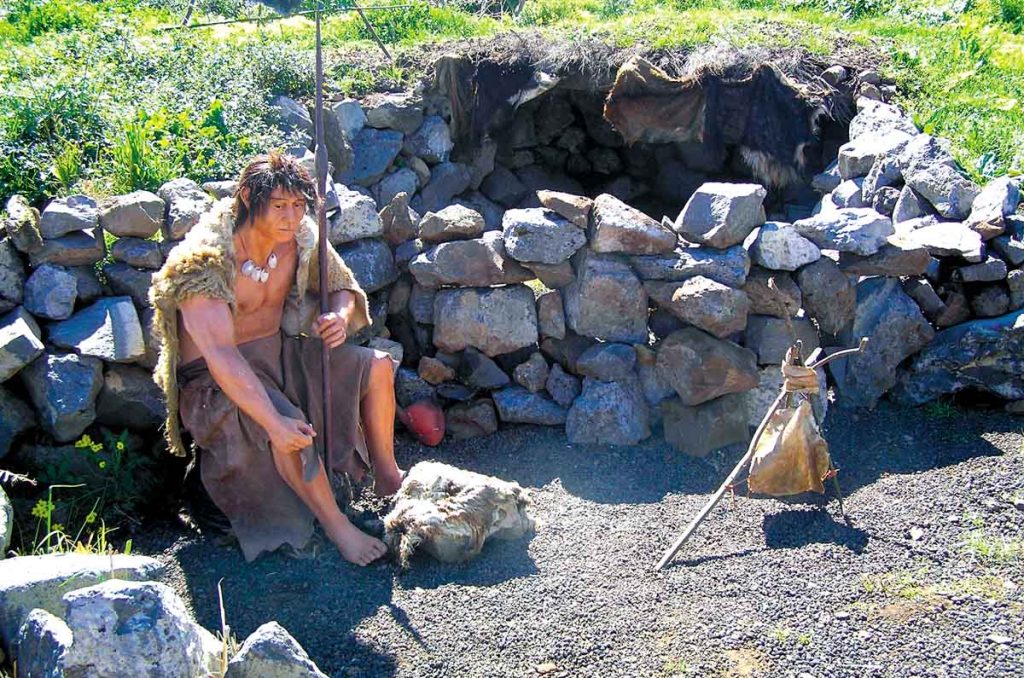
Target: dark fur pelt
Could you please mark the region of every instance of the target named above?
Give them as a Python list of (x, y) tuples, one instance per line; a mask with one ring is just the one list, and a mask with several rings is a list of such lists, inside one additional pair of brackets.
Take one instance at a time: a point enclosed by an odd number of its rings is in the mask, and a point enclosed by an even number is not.
[(442, 562), (462, 562), (478, 556), (487, 538), (512, 539), (520, 538), (534, 529), (534, 522), (525, 512), (531, 501), (527, 492), (516, 483), (460, 469), (437, 462), (422, 462), (411, 468), (396, 496), (396, 503), (385, 519), (385, 543), (403, 567), (407, 567), (413, 554), (420, 548)]

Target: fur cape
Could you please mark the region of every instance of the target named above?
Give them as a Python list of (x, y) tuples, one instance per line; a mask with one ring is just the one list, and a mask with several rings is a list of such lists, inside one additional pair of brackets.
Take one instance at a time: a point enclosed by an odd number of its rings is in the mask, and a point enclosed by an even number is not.
[[(235, 258), (233, 239), (235, 220), (232, 198), (226, 198), (217, 202), (188, 233), (183, 241), (172, 250), (162, 268), (153, 277), (148, 299), (154, 310), (152, 325), (153, 338), (159, 345), (159, 355), (153, 378), (163, 391), (168, 406), (164, 433), (170, 451), (178, 456), (185, 456), (178, 419), (178, 389), (176, 373), (179, 360), (178, 306), (189, 298), (200, 296), (224, 301), (234, 313)], [(295, 282), (286, 300), (282, 328), (286, 334), (294, 336), (308, 332), (318, 309), (315, 301), (319, 293), (318, 230), (315, 221), (308, 216), (302, 220), (295, 237), (298, 247), (298, 263)], [(348, 290), (354, 293), (357, 303), (349, 325), (350, 336), (369, 324), (367, 296), (334, 248), (329, 246), (328, 287), (329, 292)]]

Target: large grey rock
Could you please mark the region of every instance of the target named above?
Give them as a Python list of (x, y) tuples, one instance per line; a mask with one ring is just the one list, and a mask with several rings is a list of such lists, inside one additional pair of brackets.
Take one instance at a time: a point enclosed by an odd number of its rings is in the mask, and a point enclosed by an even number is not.
[(988, 256), (984, 262), (958, 268), (954, 272), (954, 279), (960, 282), (970, 283), (979, 282), (993, 282), (1006, 279), (1007, 275), (1007, 265), (1002, 259), (992, 256)]
[(67, 318), (72, 314), (77, 296), (77, 278), (63, 267), (50, 264), (44, 264), (35, 270), (25, 283), (24, 294), (24, 307), (33, 315), (44, 319), (59, 320)]
[(980, 318), (995, 317), (1005, 314), (1010, 310), (1010, 297), (1003, 285), (988, 285), (977, 291), (970, 300), (970, 306), (975, 316)]
[(509, 376), (490, 358), (474, 348), (470, 347), (465, 350), (457, 369), (459, 378), (469, 386), (477, 389), (492, 390), (504, 387), (510, 383)]
[(328, 239), (331, 244), (337, 246), (365, 238), (377, 238), (383, 235), (384, 228), (375, 203), (373, 199), (359, 192), (351, 190), (340, 184), (335, 184), (338, 198), (338, 209), (331, 218)]
[(925, 249), (933, 256), (958, 256), (972, 263), (981, 263), (984, 259), (984, 246), (981, 235), (961, 223), (955, 222), (946, 222), (923, 227), (900, 235), (900, 240), (906, 245)]
[(44, 240), (42, 247), (30, 254), (30, 263), (31, 267), (37, 267), (45, 263), (51, 263), (66, 266), (92, 265), (103, 259), (106, 254), (106, 249), (103, 232), (99, 227), (91, 230), (73, 232), (58, 238)]
[(812, 188), (822, 194), (828, 194), (835, 190), (842, 182), (843, 180), (839, 173), (838, 161), (832, 161), (824, 171), (814, 176), (811, 183)]
[(576, 362), (576, 370), (579, 375), (605, 381), (614, 381), (628, 378), (633, 375), (636, 362), (636, 352), (632, 346), (614, 343), (601, 343), (593, 346), (585, 351)]
[(1000, 177), (988, 183), (980, 192), (974, 202), (969, 216), (965, 221), (965, 225), (979, 233), (986, 240), (1002, 234), (1006, 229), (1006, 217), (1013, 215), (1020, 201), (1020, 188), (1018, 179), (1007, 177)]
[(26, 280), (26, 272), (20, 256), (10, 238), (0, 238), (0, 313), (4, 313), (23, 303), (24, 295), (23, 291)]
[(822, 333), (832, 338), (843, 338), (853, 323), (856, 304), (856, 291), (854, 281), (839, 269), (838, 265), (830, 259), (824, 257), (797, 272), (797, 282), (801, 291), (803, 307), (809, 316), (814, 319)]
[(590, 224), (589, 238), (593, 251), (601, 253), (619, 252), (634, 255), (648, 255), (672, 252), (678, 241), (677, 235), (650, 217), (609, 194), (605, 193), (598, 196), (594, 201)]
[(419, 187), (419, 180), (416, 172), (407, 167), (401, 167), (395, 171), (387, 174), (372, 188), (376, 204), (382, 208), (390, 204), (396, 195), (402, 193), (413, 195)]
[(696, 328), (689, 327), (677, 331), (668, 336), (658, 348), (657, 367), (662, 373), (665, 379), (675, 390), (684, 404), (691, 406), (705, 402), (726, 394), (743, 392), (755, 387), (758, 382), (757, 359), (754, 353), (731, 342), (716, 338)]
[(1009, 272), (1007, 276), (1007, 286), (1009, 290), (1010, 303), (1009, 306), (1010, 310), (1017, 310), (1024, 306), (1024, 270), (1017, 269)]
[(586, 197), (554, 191), (544, 190), (539, 190), (536, 195), (542, 206), (557, 213), (580, 228), (586, 229), (590, 221), (590, 217), (594, 206), (594, 200)]
[(166, 204), (164, 219), (164, 234), (167, 239), (178, 240), (184, 237), (188, 232), (199, 220), (201, 216), (212, 208), (213, 200), (196, 182), (185, 178), (180, 178), (169, 181), (160, 187), (157, 194)]
[(722, 249), (741, 243), (753, 229), (765, 222), (763, 203), (767, 191), (761, 186), (753, 184), (708, 183), (702, 186), (694, 193), (674, 223), (674, 230), (690, 241)]
[(565, 424), (567, 412), (563, 407), (541, 394), (531, 392), (521, 386), (511, 386), (491, 393), (496, 407), (500, 420), (507, 423), (520, 423), (556, 426)]
[(634, 445), (650, 436), (650, 415), (637, 378), (632, 375), (613, 382), (603, 381), (589, 377), (584, 379), (582, 394), (573, 402), (566, 419), (566, 435), (570, 442), (576, 444)]
[(878, 189), (874, 194), (870, 202), (869, 206), (877, 212), (887, 217), (891, 218), (895, 211), (895, 207), (901, 194), (901, 190), (890, 186), (885, 186)]
[(443, 162), (431, 168), (430, 180), (421, 190), (419, 198), (423, 212), (432, 211), (437, 211), (452, 203), (454, 197), (468, 189), (472, 179), (472, 171), (470, 167), (461, 163)]
[(666, 441), (685, 454), (702, 458), (712, 451), (737, 443), (745, 443), (750, 439), (745, 394), (730, 394), (696, 406), (688, 406), (676, 399), (666, 400), (660, 404)]
[(900, 190), (894, 187), (902, 185), (902, 175), (899, 165), (897, 154), (878, 157), (875, 161), (867, 175), (861, 182), (861, 197), (866, 206), (871, 206), (882, 190), (887, 189), (895, 193), (895, 197), (891, 199), (892, 208), (888, 209), (888, 214), (892, 214)]
[(67, 652), (73, 642), (72, 632), (62, 619), (42, 609), (34, 609), (29, 613), (16, 638), (17, 654), (14, 658), (18, 667), (18, 674), (35, 678), (61, 678), (66, 675), (64, 664)]
[(153, 270), (157, 270), (162, 266), (163, 258), (159, 244), (155, 241), (129, 237), (123, 237), (114, 242), (110, 249), (111, 257), (116, 261), (122, 262), (130, 266)]
[(64, 198), (58, 198), (50, 202), (42, 212), (39, 226), (41, 234), (44, 239), (53, 239), (75, 231), (95, 228), (98, 224), (98, 209), (96, 201), (86, 195), (74, 195)]
[(533, 291), (522, 285), (510, 285), (505, 287), (485, 289), (473, 288), (440, 290), (435, 300), (433, 342), (439, 349), (449, 352), (456, 352), (471, 346), (490, 356), (506, 353), (535, 344), (538, 339), (536, 312)]
[(420, 217), (409, 205), (409, 195), (403, 192), (395, 195), (391, 202), (382, 209), (379, 214), (383, 230), (383, 236), (393, 247), (418, 236)]
[(963, 176), (949, 150), (949, 143), (924, 133), (913, 138), (902, 151), (899, 158), (900, 168), (907, 186), (926, 198), (942, 216), (959, 220), (967, 218), (980, 191), (978, 186)]
[(545, 388), (554, 400), (564, 408), (569, 408), (581, 392), (581, 386), (579, 378), (571, 374), (566, 373), (559, 364), (555, 363), (551, 367), (545, 384)]
[(68, 592), (91, 586), (111, 578), (134, 581), (160, 578), (165, 570), (165, 565), (153, 558), (138, 556), (66, 553), (37, 556), (23, 556), (0, 561), (0, 640), (3, 650), (10, 654), (20, 628), (31, 611), (38, 608), (60, 617), (66, 613), (61, 598)]
[(917, 135), (918, 131), (911, 118), (902, 113), (896, 106), (860, 97), (857, 102), (858, 114), (850, 121), (849, 132), (851, 139), (857, 139), (863, 136), (881, 136), (893, 131), (899, 131), (911, 135)]
[(749, 308), (749, 300), (744, 292), (729, 287), (702, 276), (697, 276), (682, 282), (668, 282), (646, 281), (644, 286), (650, 296), (660, 307), (664, 308), (680, 319), (704, 330), (718, 337), (723, 338), (741, 330), (746, 325)]
[(445, 411), (446, 431), (453, 439), (457, 440), (490, 435), (498, 430), (498, 421), (496, 412), (492, 401), (487, 399), (481, 399), (470, 402), (457, 403)]
[(326, 674), (322, 673), (297, 641), (281, 626), (277, 622), (271, 621), (260, 626), (245, 640), (237, 653), (229, 662), (224, 678), (326, 678)]
[(1006, 218), (1007, 232), (1003, 235), (997, 237), (990, 241), (992, 248), (1012, 266), (1020, 266), (1024, 261), (1024, 217), (1013, 216)]
[(576, 274), (569, 260), (555, 265), (545, 264), (534, 262), (524, 263), (523, 266), (533, 272), (534, 276), (544, 284), (548, 288), (554, 290), (559, 290), (571, 284), (575, 280)]
[(915, 356), (905, 370), (899, 376), (899, 385), (892, 393), (897, 399), (914, 404), (922, 404), (943, 395), (967, 389), (990, 393), (1011, 400), (1024, 399), (1024, 311), (1019, 310), (999, 317), (968, 322), (938, 332), (928, 346)]
[(424, 121), (422, 103), (419, 99), (409, 93), (386, 93), (371, 95), (363, 99), (362, 105), (366, 116), (366, 125), (377, 128), (398, 130), (407, 134), (411, 134), (417, 130)]
[[(0, 385), (0, 459), (4, 458), (11, 450), (14, 442), (20, 435), (34, 428), (36, 424), (34, 413), (30, 407), (12, 394), (4, 386)], [(5, 551), (0, 548), (0, 558)]]
[(443, 285), (454, 285), (466, 287), (486, 287), (523, 282), (535, 278), (534, 274), (517, 262), (507, 256), (501, 234), (496, 232), (487, 232), (482, 238), (444, 242), (417, 256), (409, 264), (409, 269), (419, 284), (428, 287), (439, 287)]
[(513, 373), (513, 378), (516, 383), (533, 393), (537, 393), (543, 389), (549, 375), (549, 367), (547, 362), (543, 355), (539, 352), (535, 352), (525, 361), (515, 367)]
[(429, 116), (423, 120), (422, 125), (405, 140), (403, 151), (407, 154), (417, 156), (430, 163), (434, 164), (447, 161), (451, 150), (454, 146), (448, 125), (440, 116)]
[(904, 186), (901, 190), (899, 197), (895, 203), (891, 217), (894, 225), (931, 215), (937, 215), (936, 211), (925, 198), (908, 186)]
[(40, 214), (35, 208), (31, 206), (25, 197), (15, 194), (9, 199), (6, 205), (7, 217), (1, 224), (13, 243), (14, 247), (23, 253), (30, 254), (39, 250), (43, 244), (40, 228)]
[(528, 189), (512, 171), (502, 165), (497, 165), (492, 172), (485, 177), (480, 186), (480, 191), (491, 200), (505, 207), (515, 207), (528, 193)]
[(817, 245), (800, 235), (792, 225), (779, 222), (767, 222), (759, 229), (755, 240), (750, 248), (750, 255), (755, 263), (767, 269), (793, 271), (820, 258), (821, 254)]
[(839, 256), (839, 268), (847, 274), (861, 276), (883, 275), (892, 276), (916, 276), (923, 275), (929, 266), (931, 259), (930, 254), (926, 248), (910, 246), (899, 239), (883, 246), (877, 253), (865, 257), (844, 252)]
[(730, 287), (741, 287), (745, 281), (751, 265), (747, 250), (742, 244), (726, 249), (720, 250), (704, 247), (680, 247), (667, 254), (631, 257), (630, 262), (639, 277), (644, 280), (680, 281), (697, 276), (703, 276)]
[(399, 130), (381, 130), (368, 127), (360, 130), (351, 142), (353, 161), (351, 167), (339, 175), (340, 181), (347, 185), (356, 184), (369, 187), (381, 179), (400, 151), (403, 144), (403, 135)]
[(166, 677), (206, 675), (216, 664), (221, 642), (191, 619), (181, 598), (167, 585), (155, 582), (138, 582), (113, 579), (96, 585), (72, 591), (64, 595), (65, 619), (75, 639), (63, 658), (66, 675), (87, 675), (106, 676), (139, 675)]
[(899, 281), (891, 278), (869, 278), (857, 285), (857, 305), (853, 329), (854, 338), (869, 337), (869, 342), (864, 351), (850, 358), (839, 359), (829, 365), (836, 382), (840, 404), (851, 407), (872, 407), (896, 382), (896, 370), (901, 362), (928, 344), (936, 334), (923, 315), (918, 306), (903, 290)]
[(415, 282), (410, 289), (408, 304), (408, 310), (414, 321), (421, 324), (433, 325), (433, 308), (436, 295), (436, 289), (425, 287)]
[(541, 337), (551, 337), (557, 339), (565, 338), (565, 319), (563, 301), (560, 293), (556, 291), (551, 291), (540, 295), (537, 299), (538, 326)]
[(154, 382), (151, 372), (136, 366), (115, 364), (107, 366), (104, 377), (104, 383), (97, 400), (96, 411), (96, 418), (99, 423), (111, 427), (141, 429), (155, 429), (166, 420), (166, 407), (162, 390)]
[(645, 344), (647, 340), (647, 318), (648, 296), (641, 283), (627, 265), (607, 255), (598, 255), (585, 250), (577, 267), (577, 280), (562, 290), (564, 305), (568, 327), (578, 334), (610, 341)]
[(106, 277), (110, 289), (115, 295), (131, 297), (132, 301), (140, 308), (149, 307), (149, 291), (154, 273), (152, 270), (141, 270), (120, 262), (115, 262), (103, 267), (103, 271)]
[(781, 364), (784, 360), (788, 349), (799, 339), (802, 343), (802, 355), (806, 356), (819, 346), (817, 330), (809, 319), (802, 317), (786, 319), (763, 315), (754, 315), (749, 317), (746, 329), (744, 345), (757, 353), (759, 365)]
[(587, 243), (587, 237), (584, 231), (566, 219), (554, 212), (544, 208), (530, 208), (528, 209), (511, 209), (505, 212), (502, 225), (505, 248), (510, 256), (521, 262), (534, 262), (553, 265), (566, 261), (578, 250)]
[(802, 297), (800, 289), (790, 274), (786, 272), (770, 271), (754, 266), (741, 289), (747, 296), (750, 303), (749, 314), (771, 315), (781, 318), (794, 317), (802, 307)]
[(877, 160), (898, 155), (913, 137), (903, 130), (892, 130), (879, 135), (873, 134), (860, 136), (841, 146), (838, 153), (838, 164), (840, 176), (844, 179), (849, 179), (867, 176)]
[(102, 283), (98, 280), (96, 269), (92, 266), (76, 266), (68, 269), (71, 274), (75, 276), (77, 283), (77, 304), (90, 304), (102, 296), (108, 291)]
[(353, 139), (365, 125), (367, 118), (359, 101), (351, 98), (346, 98), (330, 104), (328, 118), (332, 116), (339, 132), (349, 139)]
[(485, 231), (485, 222), (483, 216), (476, 211), (461, 205), (450, 205), (435, 212), (429, 212), (422, 216), (419, 226), (419, 237), (427, 243), (433, 244), (457, 240), (477, 238)]
[(857, 209), (841, 209), (831, 213), (822, 213), (796, 222), (792, 225), (798, 233), (823, 249), (831, 249), (865, 256), (874, 254), (887, 242), (887, 238), (895, 232), (891, 220), (871, 209), (859, 208)]
[(136, 191), (131, 193), (114, 197), (100, 205), (98, 215), (99, 226), (118, 237), (150, 238), (159, 230), (163, 221), (166, 204), (162, 198), (148, 191)]
[(504, 212), (504, 208), (498, 205), (489, 199), (482, 193), (478, 191), (469, 191), (459, 196), (453, 204), (458, 204), (469, 208), (481, 214), (484, 218), (486, 231), (500, 230)]
[(385, 241), (375, 238), (367, 238), (344, 244), (337, 248), (339, 254), (351, 270), (360, 286), (368, 294), (384, 288), (394, 282), (398, 277), (398, 272), (392, 252)]
[(420, 400), (432, 398), (436, 395), (434, 387), (421, 378), (415, 370), (400, 366), (396, 372), (395, 387), (396, 400), (399, 406), (405, 408)]
[(31, 363), (43, 353), (44, 347), (38, 326), (28, 313), (24, 311), (23, 307), (19, 307), (0, 318), (0, 383), (5, 382)]
[(870, 205), (865, 203), (863, 196), (863, 190), (864, 178), (858, 178), (844, 181), (831, 193), (830, 197), (834, 206), (838, 208), (858, 208), (869, 207)]
[(283, 95), (279, 95), (270, 100), (270, 107), (276, 111), (280, 121), (279, 126), (282, 131), (289, 134), (294, 133), (294, 137), (307, 144), (312, 140), (315, 134), (314, 124), (306, 107), (293, 99)]
[(95, 402), (103, 383), (102, 364), (99, 359), (87, 356), (46, 353), (23, 370), (21, 376), (38, 415), (42, 428), (61, 443), (76, 439), (95, 420)]

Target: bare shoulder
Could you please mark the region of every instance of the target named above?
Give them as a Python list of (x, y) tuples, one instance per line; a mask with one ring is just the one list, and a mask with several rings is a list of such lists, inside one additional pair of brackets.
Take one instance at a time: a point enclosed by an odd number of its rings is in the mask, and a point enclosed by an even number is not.
[(179, 305), (185, 330), (189, 336), (201, 350), (208, 347), (230, 344), (234, 345), (234, 324), (231, 311), (227, 303), (222, 300), (207, 297), (195, 296), (184, 301)]

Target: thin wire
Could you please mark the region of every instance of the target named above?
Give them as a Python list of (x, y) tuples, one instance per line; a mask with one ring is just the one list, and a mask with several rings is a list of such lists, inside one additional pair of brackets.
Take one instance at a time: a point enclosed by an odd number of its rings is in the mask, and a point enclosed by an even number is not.
[[(270, 17), (263, 16), (215, 21), (199, 24), (166, 26), (156, 29), (163, 31), (186, 30), (223, 25), (254, 22), (261, 23), (286, 19), (295, 17), (312, 15), (316, 10), (309, 10), (286, 15), (282, 15)], [(334, 7), (329, 10), (321, 10), (322, 15), (337, 12), (347, 12), (370, 11), (411, 8), (416, 5), (392, 5), (349, 7)]]

